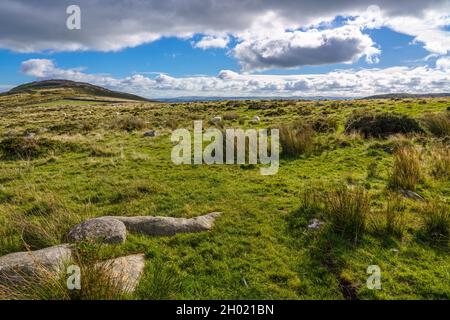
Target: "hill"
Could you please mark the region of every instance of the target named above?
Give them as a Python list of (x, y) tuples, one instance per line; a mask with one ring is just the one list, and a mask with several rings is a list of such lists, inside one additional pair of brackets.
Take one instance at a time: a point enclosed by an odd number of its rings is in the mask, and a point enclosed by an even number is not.
[(450, 93), (429, 93), (419, 94), (399, 93), (389, 93), (391, 94), (386, 94), (374, 95), (362, 98), (365, 99), (396, 99), (415, 98), (435, 98), (446, 97), (450, 97)]
[(63, 100), (94, 102), (106, 102), (110, 103), (125, 102), (137, 102), (135, 101), (147, 102), (151, 100), (136, 95), (114, 91), (87, 83), (66, 80), (56, 79), (54, 80), (47, 80), (28, 83), (16, 87), (7, 92), (0, 95), (1, 98), (8, 100), (16, 105), (26, 104), (31, 102), (40, 103)]

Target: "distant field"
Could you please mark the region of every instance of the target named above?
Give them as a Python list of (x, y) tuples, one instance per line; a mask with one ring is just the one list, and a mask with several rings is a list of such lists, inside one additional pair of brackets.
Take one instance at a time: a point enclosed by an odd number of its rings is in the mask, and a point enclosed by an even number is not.
[[(23, 104), (10, 97), (0, 97), (0, 146), (11, 137), (33, 137), (39, 149), (28, 158), (4, 153), (0, 157), (0, 255), (30, 249), (38, 249), (61, 243), (70, 228), (88, 218), (107, 215), (193, 217), (215, 211), (223, 212), (211, 232), (163, 237), (149, 237), (131, 234), (123, 245), (100, 246), (101, 257), (106, 258), (141, 252), (146, 254), (147, 267), (139, 289), (129, 298), (148, 299), (166, 298), (179, 299), (450, 299), (449, 273), (450, 267), (448, 237), (440, 237), (436, 242), (426, 225), (427, 204), (449, 209), (450, 185), (448, 175), (436, 174), (436, 152), (440, 153), (448, 165), (449, 137), (435, 134), (421, 121), (430, 114), (441, 114), (448, 119), (450, 98), (331, 101), (234, 101), (170, 104), (145, 102), (114, 104), (64, 100), (49, 101)], [(192, 127), (193, 120), (203, 120), (206, 127), (214, 116), (224, 117), (222, 128), (278, 127), (300, 121), (306, 125), (325, 122), (325, 129), (313, 127), (310, 151), (290, 157), (282, 156), (278, 175), (260, 176), (259, 166), (237, 165), (173, 165), (170, 156), (173, 145), (170, 140), (171, 129)], [(306, 200), (310, 196), (325, 197), (336, 185), (364, 189), (369, 205), (364, 232), (350, 239), (333, 230), (333, 220)], [(382, 137), (365, 137), (357, 132), (345, 132), (346, 119), (362, 110), (374, 113), (398, 113), (415, 119), (425, 131), (419, 133)], [(409, 144), (418, 152), (420, 177), (412, 190), (426, 201), (403, 197), (393, 177), (395, 149)], [(395, 211), (401, 218), (395, 230), (387, 230), (386, 214), (388, 199), (395, 199), (403, 207)], [(366, 286), (368, 265), (378, 265), (382, 271), (382, 290), (369, 290)], [(314, 217), (326, 224), (316, 231), (307, 227)], [(143, 132), (156, 129), (157, 137), (144, 137)], [(258, 115), (262, 120), (254, 125), (249, 120)]]

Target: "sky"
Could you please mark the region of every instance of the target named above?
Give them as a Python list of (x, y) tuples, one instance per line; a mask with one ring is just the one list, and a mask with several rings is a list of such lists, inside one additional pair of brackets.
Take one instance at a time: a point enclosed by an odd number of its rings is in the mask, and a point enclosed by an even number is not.
[[(282, 1), (256, 0), (169, 0), (165, 1), (141, 0), (1, 0), (0, 5), (0, 92), (26, 82), (48, 79), (65, 79), (87, 82), (115, 90), (137, 94), (150, 98), (166, 98), (192, 96), (204, 96), (243, 97), (247, 96), (358, 97), (378, 94), (402, 92), (413, 93), (450, 92), (450, 0), (408, 1), (373, 0), (311, 1), (286, 0)], [(75, 20), (80, 22), (80, 28), (68, 28), (68, 20), (72, 26)], [(80, 15), (75, 11), (67, 10), (70, 5), (78, 5)]]

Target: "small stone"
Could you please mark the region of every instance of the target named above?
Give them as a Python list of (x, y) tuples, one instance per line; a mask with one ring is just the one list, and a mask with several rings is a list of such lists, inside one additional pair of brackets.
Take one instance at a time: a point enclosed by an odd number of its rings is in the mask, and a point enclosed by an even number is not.
[(399, 189), (399, 192), (404, 196), (413, 200), (421, 201), (425, 201), (425, 199), (421, 196), (415, 192), (414, 192), (410, 190)]
[(68, 237), (69, 242), (74, 243), (81, 242), (86, 240), (104, 243), (122, 243), (126, 241), (126, 237), (127, 231), (125, 225), (120, 221), (111, 217), (102, 217), (88, 220), (81, 223), (76, 226), (69, 232)]
[(309, 229), (318, 229), (325, 223), (315, 218), (314, 219), (313, 218), (308, 226)]
[(258, 116), (254, 116), (250, 122), (253, 123), (259, 123), (260, 121), (260, 117)]
[(223, 117), (217, 116), (211, 119), (211, 123), (216, 124), (222, 122), (222, 118)]
[(156, 131), (154, 130), (150, 130), (144, 133), (144, 137), (155, 137), (156, 135)]

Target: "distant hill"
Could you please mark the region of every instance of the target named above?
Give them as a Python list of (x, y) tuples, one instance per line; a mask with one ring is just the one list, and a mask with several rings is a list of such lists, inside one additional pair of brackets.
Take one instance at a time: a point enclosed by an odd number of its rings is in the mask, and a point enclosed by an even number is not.
[(60, 100), (60, 99), (67, 100), (93, 101), (100, 102), (126, 102), (139, 101), (146, 102), (150, 100), (136, 95), (114, 91), (87, 83), (56, 79), (54, 80), (46, 80), (29, 83), (18, 86), (5, 93), (1, 94), (0, 96), (16, 96), (21, 95), (28, 96), (32, 96), (39, 102), (45, 101)]
[(450, 97), (450, 93), (434, 93), (418, 94), (398, 93), (393, 93), (389, 94), (385, 94), (375, 95), (362, 98), (365, 99), (395, 99), (414, 98), (433, 98), (446, 97)]

